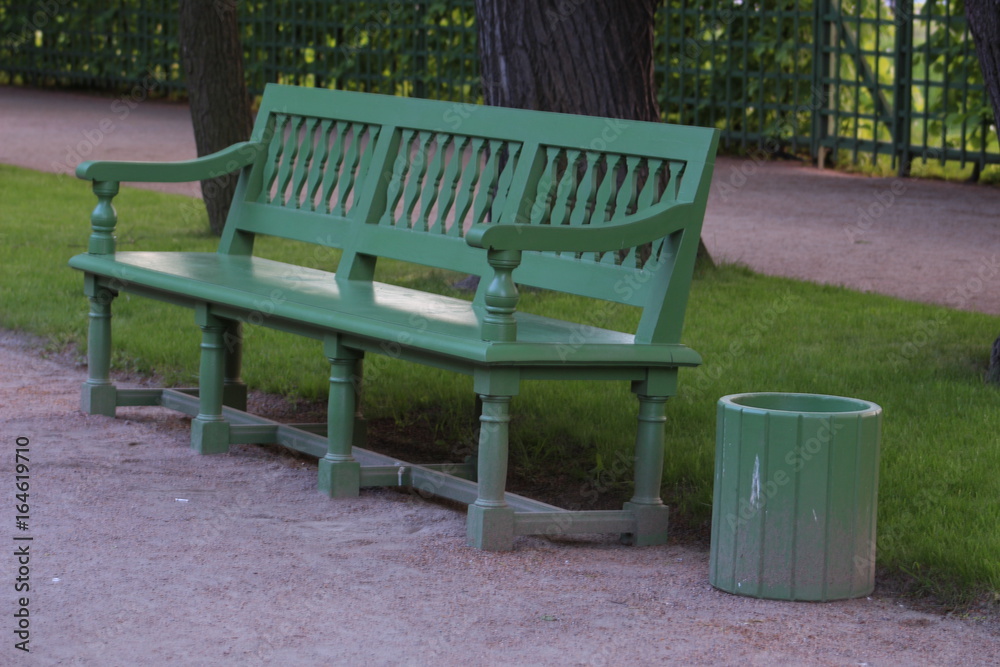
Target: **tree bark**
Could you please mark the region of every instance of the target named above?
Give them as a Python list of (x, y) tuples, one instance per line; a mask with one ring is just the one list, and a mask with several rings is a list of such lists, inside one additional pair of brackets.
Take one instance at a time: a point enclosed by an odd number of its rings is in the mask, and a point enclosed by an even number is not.
[(965, 5), (970, 31), (973, 37), (986, 88), (989, 94), (994, 114), (995, 127), (1000, 128), (1000, 0), (966, 0)]
[[(966, 14), (975, 45), (984, 80), (992, 105), (994, 116), (994, 129), (1000, 129), (1000, 0), (965, 0)], [(1000, 336), (994, 342), (985, 381), (1000, 386)]]
[(622, 3), (611, 0), (580, 1), (563, 0), (477, 0), (476, 6), (484, 100), (490, 105), (659, 122), (659, 110), (653, 85), (653, 21), (657, 0), (632, 0)]
[[(626, 119), (660, 122), (660, 113), (653, 79), (654, 17), (659, 0), (476, 0), (476, 9), (484, 102), (490, 105)], [(698, 255), (699, 263), (712, 263), (707, 250), (700, 242)]]
[[(191, 0), (179, 0), (179, 38), (182, 64), (185, 74), (198, 156), (207, 155), (249, 138), (253, 120), (244, 75), (243, 52), (240, 39), (235, 2)], [(220, 174), (201, 182), (202, 193), (208, 214), (211, 231), (218, 235), (223, 229), (238, 178), (233, 174)]]

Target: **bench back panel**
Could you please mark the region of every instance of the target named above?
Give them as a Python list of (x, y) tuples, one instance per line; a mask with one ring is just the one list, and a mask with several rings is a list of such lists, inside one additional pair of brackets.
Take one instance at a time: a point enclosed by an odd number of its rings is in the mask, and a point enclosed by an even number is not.
[(403, 127), (395, 130), (398, 134), (398, 147), (390, 152), (391, 163), (383, 174), (386, 192), (385, 206), (371, 212), (368, 220), (381, 226), (447, 236), (462, 237), (471, 225), (498, 219), (506, 200), (522, 147), (522, 143), (431, 130)]
[[(253, 234), (268, 234), (344, 249), (346, 256), (388, 257), (462, 272), (491, 273), (481, 250), (467, 245), (462, 237), (474, 223), (583, 226), (613, 224), (626, 216), (667, 201), (694, 203), (687, 230), (661, 238), (646, 246), (599, 253), (526, 252), (514, 278), (520, 284), (646, 307), (639, 333), (646, 340), (663, 339), (665, 330), (680, 329), (660, 321), (678, 315), (661, 312), (670, 292), (678, 292), (682, 317), (689, 277), (670, 285), (676, 267), (689, 276), (696, 248), (716, 143), (714, 130), (666, 125), (272, 85), (266, 90), (252, 138), (268, 143), (266, 157), (251, 168), (235, 202), (220, 252), (250, 252)], [(231, 242), (232, 235), (243, 236), (244, 243)]]
[(271, 115), (268, 132), (272, 135), (266, 160), (262, 165), (261, 186), (256, 198), (257, 203), (346, 217), (358, 200), (357, 195), (358, 188), (366, 179), (381, 126), (281, 113)]

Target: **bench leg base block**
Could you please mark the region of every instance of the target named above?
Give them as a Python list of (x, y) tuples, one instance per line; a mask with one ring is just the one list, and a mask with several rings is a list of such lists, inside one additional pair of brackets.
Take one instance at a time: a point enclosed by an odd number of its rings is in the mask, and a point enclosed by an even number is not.
[(356, 461), (332, 461), (324, 458), (319, 460), (318, 467), (318, 489), (332, 498), (359, 497), (360, 487), (360, 463)]
[(636, 532), (622, 534), (621, 539), (623, 543), (635, 546), (646, 546), (666, 544), (668, 537), (669, 506), (664, 505), (648, 505), (626, 502), (623, 508), (633, 513), (636, 521)]
[(514, 510), (508, 507), (483, 507), (473, 504), (468, 507), (467, 528), (467, 545), (479, 549), (487, 551), (508, 551), (513, 549), (514, 533)]
[(81, 409), (84, 413), (94, 415), (101, 415), (113, 417), (116, 415), (116, 407), (117, 391), (115, 386), (111, 384), (104, 384), (98, 385), (83, 383), (81, 394)]
[(229, 423), (224, 421), (205, 421), (195, 418), (191, 424), (191, 448), (199, 454), (214, 454), (227, 453), (229, 449), (229, 438), (230, 434)]

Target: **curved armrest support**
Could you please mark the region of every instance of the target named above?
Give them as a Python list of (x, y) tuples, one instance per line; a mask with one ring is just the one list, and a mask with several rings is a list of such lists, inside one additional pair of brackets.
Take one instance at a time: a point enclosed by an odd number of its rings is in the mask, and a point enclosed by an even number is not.
[(94, 161), (81, 163), (76, 170), (76, 176), (81, 179), (94, 181), (133, 182), (187, 182), (211, 179), (235, 171), (253, 163), (266, 149), (266, 144), (259, 142), (241, 142), (215, 153), (192, 160), (172, 162), (128, 162)]
[(669, 202), (623, 218), (613, 224), (577, 227), (517, 224), (476, 224), (469, 229), (465, 237), (467, 243), (474, 247), (498, 250), (559, 251), (568, 252), (605, 252), (638, 246), (663, 237), (698, 221), (688, 214), (693, 212), (693, 204), (685, 202)]

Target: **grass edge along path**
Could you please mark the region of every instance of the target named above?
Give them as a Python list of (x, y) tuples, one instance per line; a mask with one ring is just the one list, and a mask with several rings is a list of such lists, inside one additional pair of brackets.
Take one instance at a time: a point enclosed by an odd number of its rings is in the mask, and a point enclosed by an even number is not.
[[(669, 402), (663, 496), (676, 510), (676, 528), (704, 537), (710, 520), (714, 460), (715, 404), (721, 395), (754, 391), (806, 392), (849, 396), (873, 401), (884, 408), (877, 544), (880, 577), (906, 580), (946, 601), (1000, 593), (1000, 391), (982, 384), (989, 344), (1000, 329), (1000, 318), (797, 281), (759, 275), (741, 267), (725, 266), (698, 275), (689, 304), (684, 339), (707, 360), (699, 369), (681, 371), (679, 396)], [(80, 274), (66, 267), (67, 258), (85, 250), (94, 198), (85, 182), (0, 165), (0, 180), (9, 196), (0, 214), (3, 290), (0, 299), (0, 327), (41, 335), (55, 348), (85, 349), (86, 307)], [(628, 495), (635, 400), (622, 383), (527, 383), (516, 401), (511, 447), (513, 476), (567, 507), (591, 507), (600, 500), (618, 502)], [(467, 378), (371, 355), (366, 378), (366, 412), (370, 419), (426, 435), (428, 455), (451, 457), (468, 452), (474, 438), (472, 385)], [(195, 384), (199, 335), (190, 311), (123, 294), (115, 303), (115, 369), (162, 376), (173, 385)], [(125, 188), (117, 199), (120, 249), (212, 250), (216, 245), (197, 199)], [(245, 378), (252, 388), (293, 398), (323, 399), (328, 371), (318, 344), (260, 327), (248, 327)], [(451, 275), (408, 265), (385, 263), (380, 279), (448, 292)], [(587, 311), (575, 297), (526, 292), (522, 307), (563, 317), (576, 313), (585, 324)], [(333, 269), (337, 255), (287, 243), (268, 243), (268, 256)], [(628, 330), (635, 316), (623, 308), (613, 312), (610, 327)]]

